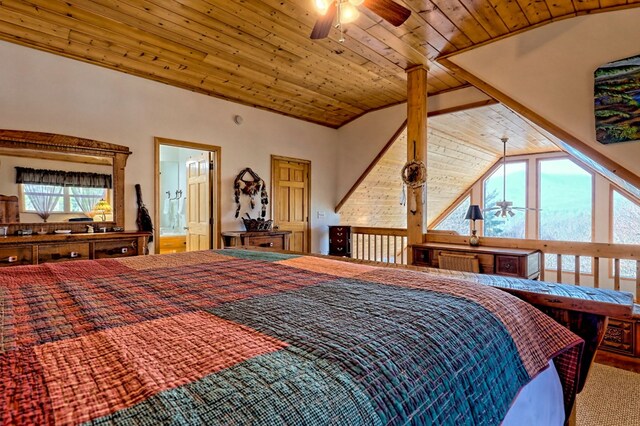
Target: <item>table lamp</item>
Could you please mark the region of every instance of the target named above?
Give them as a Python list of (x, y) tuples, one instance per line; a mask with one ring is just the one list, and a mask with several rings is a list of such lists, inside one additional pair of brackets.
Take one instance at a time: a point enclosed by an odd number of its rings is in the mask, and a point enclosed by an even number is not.
[(477, 220), (483, 220), (482, 212), (479, 205), (470, 205), (468, 209), (466, 214), (465, 219), (472, 220), (472, 234), (469, 239), (469, 244), (472, 246), (479, 246), (479, 238), (477, 234), (475, 222)]
[(106, 200), (102, 199), (101, 200), (97, 202), (95, 206), (93, 208), (93, 212), (96, 214), (100, 214), (103, 222), (107, 221), (106, 220), (106, 214), (110, 213), (112, 212), (112, 208)]

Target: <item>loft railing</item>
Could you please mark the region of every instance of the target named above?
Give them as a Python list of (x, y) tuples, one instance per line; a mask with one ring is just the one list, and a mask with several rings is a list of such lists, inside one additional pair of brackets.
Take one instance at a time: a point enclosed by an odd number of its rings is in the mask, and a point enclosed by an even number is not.
[(407, 264), (407, 229), (364, 227), (357, 227), (355, 226), (351, 228), (352, 237), (351, 246), (352, 257), (358, 259), (397, 264)]
[[(599, 243), (481, 237), (481, 245), (507, 248), (540, 250), (542, 254), (540, 280), (600, 288), (628, 291), (635, 295), (636, 301), (640, 300), (640, 245), (631, 245)], [(352, 227), (352, 257), (357, 259), (398, 264), (407, 264), (407, 229), (366, 227)], [(425, 236), (425, 241), (435, 243), (468, 244), (468, 237), (444, 232), (429, 232)]]
[[(600, 288), (610, 288), (617, 291), (629, 291), (635, 295), (636, 300), (640, 300), (640, 245), (541, 240), (481, 237), (481, 245), (507, 248), (540, 250), (543, 254), (541, 262), (541, 271), (540, 280)], [(425, 242), (461, 244), (468, 244), (468, 237), (426, 233)]]

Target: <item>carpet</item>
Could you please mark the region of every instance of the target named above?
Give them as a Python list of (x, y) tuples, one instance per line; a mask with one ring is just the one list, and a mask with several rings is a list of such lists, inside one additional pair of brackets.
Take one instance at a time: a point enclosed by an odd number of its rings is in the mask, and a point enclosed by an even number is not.
[(600, 364), (594, 364), (589, 375), (585, 388), (577, 397), (577, 426), (640, 426), (640, 374)]

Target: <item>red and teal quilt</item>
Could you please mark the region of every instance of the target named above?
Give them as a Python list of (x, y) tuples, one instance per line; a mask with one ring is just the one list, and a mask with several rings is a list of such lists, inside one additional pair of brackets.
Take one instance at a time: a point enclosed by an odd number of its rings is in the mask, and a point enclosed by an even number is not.
[(452, 277), (338, 261), (326, 258), (240, 250), (224, 250), (16, 267), (0, 269), (0, 422), (9, 425), (117, 424), (130, 425), (182, 424), (223, 425), (348, 425), (453, 424), (499, 425), (516, 394), (554, 358), (568, 403), (573, 401), (582, 340), (525, 302), (493, 288)]

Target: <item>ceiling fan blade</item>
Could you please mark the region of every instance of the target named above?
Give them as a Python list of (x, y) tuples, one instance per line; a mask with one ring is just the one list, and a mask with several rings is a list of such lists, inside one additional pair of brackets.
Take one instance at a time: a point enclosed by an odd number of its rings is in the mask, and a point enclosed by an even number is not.
[(391, 0), (365, 0), (364, 5), (366, 7), (380, 17), (397, 27), (403, 24), (408, 19), (412, 11), (398, 4)]
[(318, 19), (315, 24), (310, 36), (311, 39), (322, 39), (327, 37), (333, 25), (334, 20), (336, 16), (336, 6), (335, 1), (332, 1), (327, 10), (325, 14)]

